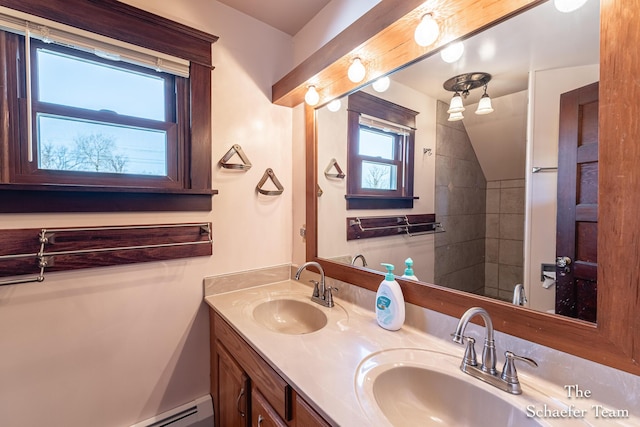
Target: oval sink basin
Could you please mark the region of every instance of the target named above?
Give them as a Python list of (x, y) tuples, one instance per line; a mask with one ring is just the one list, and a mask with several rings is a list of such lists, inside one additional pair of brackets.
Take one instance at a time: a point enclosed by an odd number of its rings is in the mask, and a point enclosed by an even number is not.
[(582, 419), (555, 419), (552, 424), (545, 419), (532, 417), (527, 408), (562, 409), (562, 404), (523, 383), (523, 395), (511, 395), (460, 371), (459, 367), (461, 355), (457, 356), (442, 352), (418, 349), (389, 349), (371, 355), (362, 360), (356, 372), (355, 387), (360, 405), (371, 419), (372, 425), (409, 427), (413, 426), (499, 427), (559, 426), (585, 426)]
[(519, 408), (482, 389), (474, 386), (458, 378), (429, 369), (411, 366), (401, 366), (384, 371), (373, 382), (373, 393), (378, 406), (393, 426), (475, 426), (507, 426), (521, 427), (541, 425), (534, 419), (527, 417), (524, 411), (526, 404)]
[(287, 334), (305, 334), (317, 331), (323, 328), (327, 323), (327, 317), (324, 312), (308, 303), (292, 299), (276, 299), (261, 303), (253, 309), (253, 316), (256, 321), (266, 328), (276, 332)]

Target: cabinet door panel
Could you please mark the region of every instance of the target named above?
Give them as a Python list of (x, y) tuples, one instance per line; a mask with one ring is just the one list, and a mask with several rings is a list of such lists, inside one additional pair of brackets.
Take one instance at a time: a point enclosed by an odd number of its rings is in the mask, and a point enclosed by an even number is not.
[(251, 427), (287, 427), (287, 425), (270, 405), (260, 391), (254, 387), (251, 394), (251, 400), (252, 404), (251, 411)]
[(303, 400), (300, 396), (296, 395), (296, 410), (295, 414), (296, 422), (296, 426), (301, 427), (330, 427), (330, 424), (325, 421), (307, 402)]
[(221, 425), (227, 427), (248, 427), (248, 406), (249, 378), (222, 345), (218, 343), (216, 347), (218, 355), (218, 380), (219, 408), (215, 408), (219, 413)]

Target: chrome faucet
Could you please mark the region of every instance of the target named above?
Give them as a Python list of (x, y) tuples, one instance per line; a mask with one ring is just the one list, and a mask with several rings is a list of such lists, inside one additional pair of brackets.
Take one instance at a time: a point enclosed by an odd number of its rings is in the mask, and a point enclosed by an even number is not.
[(363, 254), (357, 254), (352, 258), (351, 265), (355, 265), (355, 263), (357, 259), (361, 259), (362, 263), (362, 266), (365, 267), (367, 266), (367, 263), (365, 258)]
[(514, 288), (513, 303), (515, 305), (524, 306), (527, 302), (526, 294), (525, 293), (524, 286), (521, 284), (516, 284)]
[(319, 263), (313, 261), (309, 261), (300, 266), (295, 274), (295, 280), (300, 280), (300, 275), (305, 268), (312, 266), (318, 269), (320, 276), (320, 281), (310, 280), (310, 282), (314, 284), (314, 288), (311, 300), (321, 305), (328, 307), (333, 307), (334, 305), (332, 291), (338, 291), (338, 289), (334, 287), (326, 286), (325, 281), (325, 276), (323, 268)]
[[(505, 352), (505, 362), (501, 375), (496, 369), (496, 351), (494, 339), (494, 331), (492, 322), (488, 312), (484, 309), (480, 307), (472, 307), (465, 312), (460, 319), (455, 331), (452, 335), (454, 342), (462, 344), (466, 341), (466, 348), (460, 368), (463, 372), (510, 393), (515, 394), (521, 394), (522, 390), (517, 375), (515, 364), (516, 360), (523, 361), (534, 367), (538, 366), (534, 360), (526, 357), (516, 355), (509, 351)], [(477, 359), (474, 345), (475, 339), (463, 335), (467, 325), (476, 315), (481, 316), (484, 322), (486, 331), (482, 357), (482, 363), (478, 369)]]
[[(485, 338), (482, 356), (482, 364), (480, 369), (484, 372), (494, 375), (496, 374), (496, 351), (494, 339), (494, 331), (492, 321), (487, 311), (480, 307), (472, 307), (464, 313), (460, 319), (453, 336), (453, 341), (459, 344), (463, 344), (464, 338), (464, 332), (470, 320), (477, 315), (481, 316), (485, 324), (486, 333)], [(467, 341), (471, 343), (471, 349), (475, 352), (473, 348), (474, 341)]]

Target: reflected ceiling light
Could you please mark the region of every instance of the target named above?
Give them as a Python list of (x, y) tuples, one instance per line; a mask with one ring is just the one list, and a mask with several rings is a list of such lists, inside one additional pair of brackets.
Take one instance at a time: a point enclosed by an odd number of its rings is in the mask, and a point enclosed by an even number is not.
[(443, 83), (444, 89), (455, 93), (451, 101), (449, 109), (447, 111), (450, 115), (448, 120), (451, 121), (463, 120), (462, 112), (464, 109), (462, 98), (466, 98), (469, 94), (469, 91), (484, 86), (484, 92), (477, 109), (476, 114), (487, 114), (493, 112), (489, 96), (486, 92), (488, 83), (491, 79), (491, 75), (483, 72), (471, 72), (452, 77)]
[(320, 97), (315, 87), (316, 86), (310, 85), (312, 86), (309, 86), (306, 94), (305, 95), (305, 101), (308, 105), (312, 106), (315, 106), (319, 101)]
[(435, 42), (439, 35), (439, 27), (432, 14), (428, 13), (423, 16), (420, 23), (416, 28), (414, 34), (414, 38), (417, 44), (421, 46), (429, 46)]
[(327, 105), (328, 110), (332, 112), (337, 112), (341, 107), (341, 102), (339, 99), (335, 99), (328, 104)]
[(348, 77), (352, 82), (357, 83), (363, 80), (366, 74), (366, 70), (360, 59), (361, 58), (355, 58), (350, 66), (348, 70)]
[(450, 106), (448, 110), (447, 109), (447, 113), (451, 114), (454, 113), (462, 113), (465, 109), (462, 99), (461, 95), (457, 92), (455, 92), (450, 102)]
[(461, 41), (449, 44), (445, 49), (443, 49), (440, 53), (442, 60), (447, 63), (451, 63), (455, 62), (461, 58), (464, 52), (464, 45)]
[(462, 112), (454, 112), (456, 113), (451, 113), (449, 116), (448, 121), (458, 121), (464, 119)]
[(558, 11), (568, 13), (577, 10), (585, 4), (587, 0), (554, 0), (554, 5)]
[(390, 84), (390, 79), (387, 75), (383, 77), (379, 78), (373, 82), (372, 86), (375, 91), (380, 92), (384, 92), (389, 88)]
[(481, 98), (476, 111), (475, 110), (475, 114), (482, 115), (488, 114), (494, 111), (491, 104), (491, 100), (488, 94), (487, 93), (487, 87), (485, 84), (484, 88), (484, 92)]

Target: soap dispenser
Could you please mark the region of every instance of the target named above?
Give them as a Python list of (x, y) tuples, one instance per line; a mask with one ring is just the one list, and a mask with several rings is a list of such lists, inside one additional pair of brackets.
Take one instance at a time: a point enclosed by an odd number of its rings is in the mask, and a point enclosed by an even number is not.
[(394, 266), (391, 264), (382, 264), (387, 270), (385, 279), (381, 282), (376, 295), (376, 318), (379, 325), (383, 328), (394, 331), (401, 328), (405, 319), (405, 308), (404, 299), (401, 288), (393, 274)]
[(400, 278), (407, 279), (418, 281), (418, 278), (415, 276), (413, 268), (413, 261), (410, 257), (405, 260), (405, 265), (406, 267), (404, 273)]

